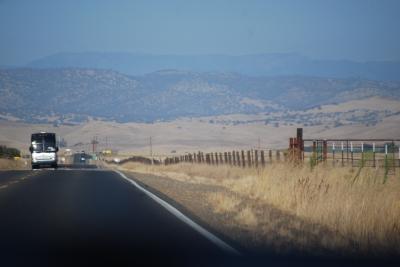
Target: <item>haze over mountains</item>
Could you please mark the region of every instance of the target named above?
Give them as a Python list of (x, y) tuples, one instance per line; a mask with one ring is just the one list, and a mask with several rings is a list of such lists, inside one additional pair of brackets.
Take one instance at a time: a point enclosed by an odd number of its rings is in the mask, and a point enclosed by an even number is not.
[(358, 78), (374, 80), (400, 80), (400, 61), (381, 61), (359, 62), (344, 60), (316, 60), (294, 53), (254, 54), (238, 56), (220, 55), (165, 55), (137, 54), (117, 52), (114, 53), (110, 52), (105, 53), (97, 52), (84, 52), (80, 53), (60, 53), (41, 58), (30, 63), (25, 67), (40, 68), (69, 68), (73, 67), (86, 68), (111, 69), (129, 75), (141, 75), (165, 69), (173, 69), (198, 72), (234, 72), (251, 76), (282, 76), (293, 75), (312, 76), (336, 78)]

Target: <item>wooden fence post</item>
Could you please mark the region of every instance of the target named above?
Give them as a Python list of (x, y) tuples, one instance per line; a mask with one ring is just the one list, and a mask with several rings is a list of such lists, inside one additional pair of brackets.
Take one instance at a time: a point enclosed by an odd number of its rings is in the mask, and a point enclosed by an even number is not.
[(248, 166), (249, 167), (253, 166), (252, 165), (251, 158), (251, 152), (249, 151), (247, 151)]
[(392, 143), (392, 147), (391, 145), (392, 151), (392, 163), (393, 171), (395, 172), (396, 167), (395, 160), (395, 144), (393, 140)]
[(327, 160), (327, 153), (328, 155), (327, 151), (328, 153), (327, 145), (327, 141), (325, 140), (323, 140), (323, 161), (326, 162)]
[(318, 159), (317, 148), (317, 141), (313, 141), (312, 152), (312, 156), (315, 161), (316, 165), (318, 163)]
[(218, 153), (216, 151), (215, 154), (215, 161), (216, 165), (219, 165), (218, 157)]
[(255, 150), (255, 158), (254, 159), (255, 163), (255, 167), (258, 168), (258, 150)]
[(365, 144), (361, 143), (361, 154), (362, 152), (361, 159), (361, 166), (364, 167), (364, 145)]
[(232, 151), (232, 155), (233, 165), (236, 166), (236, 155), (235, 151)]
[(352, 168), (354, 166), (353, 163), (354, 162), (353, 155), (353, 144), (354, 143), (350, 142), (351, 148), (351, 160)]
[(291, 155), (290, 155), (293, 160), (294, 160), (294, 149), (295, 151), (294, 147), (295, 149), (294, 140), (296, 138), (289, 138), (289, 151)]
[(303, 160), (304, 147), (303, 138), (303, 128), (297, 128), (297, 136), (298, 154), (298, 159), (301, 163)]
[(276, 152), (276, 160), (279, 161), (280, 161), (280, 152), (278, 149)]
[(373, 167), (376, 167), (376, 163), (375, 148), (375, 143), (373, 143)]
[(342, 141), (341, 144), (341, 150), (342, 164), (342, 168), (344, 165), (344, 145)]
[(242, 161), (241, 159), (242, 163), (242, 164), (243, 169), (246, 165), (245, 160), (245, 154), (243, 150), (241, 151)]
[(262, 167), (265, 167), (265, 163), (264, 150), (261, 150), (261, 161)]

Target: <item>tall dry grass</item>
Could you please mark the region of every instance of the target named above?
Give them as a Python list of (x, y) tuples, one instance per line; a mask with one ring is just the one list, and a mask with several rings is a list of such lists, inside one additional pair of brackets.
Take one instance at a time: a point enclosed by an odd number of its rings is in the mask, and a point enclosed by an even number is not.
[[(309, 166), (298, 167), (282, 163), (273, 164), (261, 169), (245, 169), (238, 167), (201, 165), (184, 163), (175, 165), (163, 166), (148, 166), (132, 163), (128, 163), (124, 168), (147, 173), (151, 173), (165, 176), (185, 182), (218, 185), (223, 186), (239, 195), (255, 199), (260, 202), (269, 204), (298, 216), (311, 222), (322, 224), (334, 231), (354, 241), (356, 251), (380, 254), (385, 253), (391, 253), (400, 254), (400, 169), (386, 179), (383, 169), (365, 168), (360, 169), (343, 167), (335, 168), (331, 166), (318, 165), (312, 171)], [(220, 204), (225, 200), (219, 200)]]
[(355, 241), (361, 251), (375, 252), (379, 254), (383, 252), (396, 250), (400, 254), (400, 175), (393, 176), (383, 184), (384, 175), (382, 171), (368, 168), (362, 170), (357, 179), (355, 170), (344, 168), (335, 169), (327, 166), (320, 166), (312, 171), (306, 167), (296, 168), (283, 165), (275, 165), (263, 170), (257, 175), (250, 175), (241, 179), (227, 179), (224, 183), (232, 190), (269, 203), (296, 215), (327, 226), (331, 229)]
[(10, 159), (0, 158), (0, 170), (12, 170), (29, 169), (30, 167), (30, 165), (24, 160), (23, 159), (17, 160)]

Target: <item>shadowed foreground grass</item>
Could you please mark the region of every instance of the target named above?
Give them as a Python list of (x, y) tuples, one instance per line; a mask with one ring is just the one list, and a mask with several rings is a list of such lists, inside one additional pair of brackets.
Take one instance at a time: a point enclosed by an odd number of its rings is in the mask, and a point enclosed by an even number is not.
[[(246, 199), (251, 199), (266, 205), (270, 205), (308, 221), (322, 225), (352, 241), (351, 250), (357, 253), (380, 256), (384, 255), (393, 256), (400, 256), (400, 170), (396, 170), (395, 174), (385, 177), (384, 170), (371, 168), (333, 168), (329, 166), (320, 165), (311, 170), (309, 166), (297, 167), (282, 163), (273, 164), (261, 169), (246, 169), (228, 166), (215, 166), (183, 163), (175, 165), (163, 166), (150, 166), (134, 163), (123, 164), (123, 169), (146, 173), (150, 173), (193, 184), (206, 184), (222, 186), (230, 191), (235, 193), (235, 197), (211, 192), (207, 200), (212, 205), (216, 213), (230, 212), (236, 209), (240, 203)], [(238, 225), (257, 226), (257, 214), (253, 213), (250, 206), (237, 213)], [(330, 247), (335, 248), (346, 249), (349, 243), (344, 244), (338, 239), (331, 242)]]

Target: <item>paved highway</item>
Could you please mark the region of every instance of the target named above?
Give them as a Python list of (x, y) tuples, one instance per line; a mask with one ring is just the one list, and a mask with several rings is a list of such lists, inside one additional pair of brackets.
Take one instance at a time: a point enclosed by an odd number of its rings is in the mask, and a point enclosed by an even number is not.
[(94, 264), (99, 263), (113, 265), (118, 262), (167, 265), (172, 264), (196, 265), (203, 263), (211, 264), (233, 259), (235, 257), (178, 218), (148, 195), (114, 172), (102, 170), (58, 170), (19, 171), (0, 171), (0, 266), (23, 264), (31, 265), (35, 263), (52, 265), (86, 263)]

